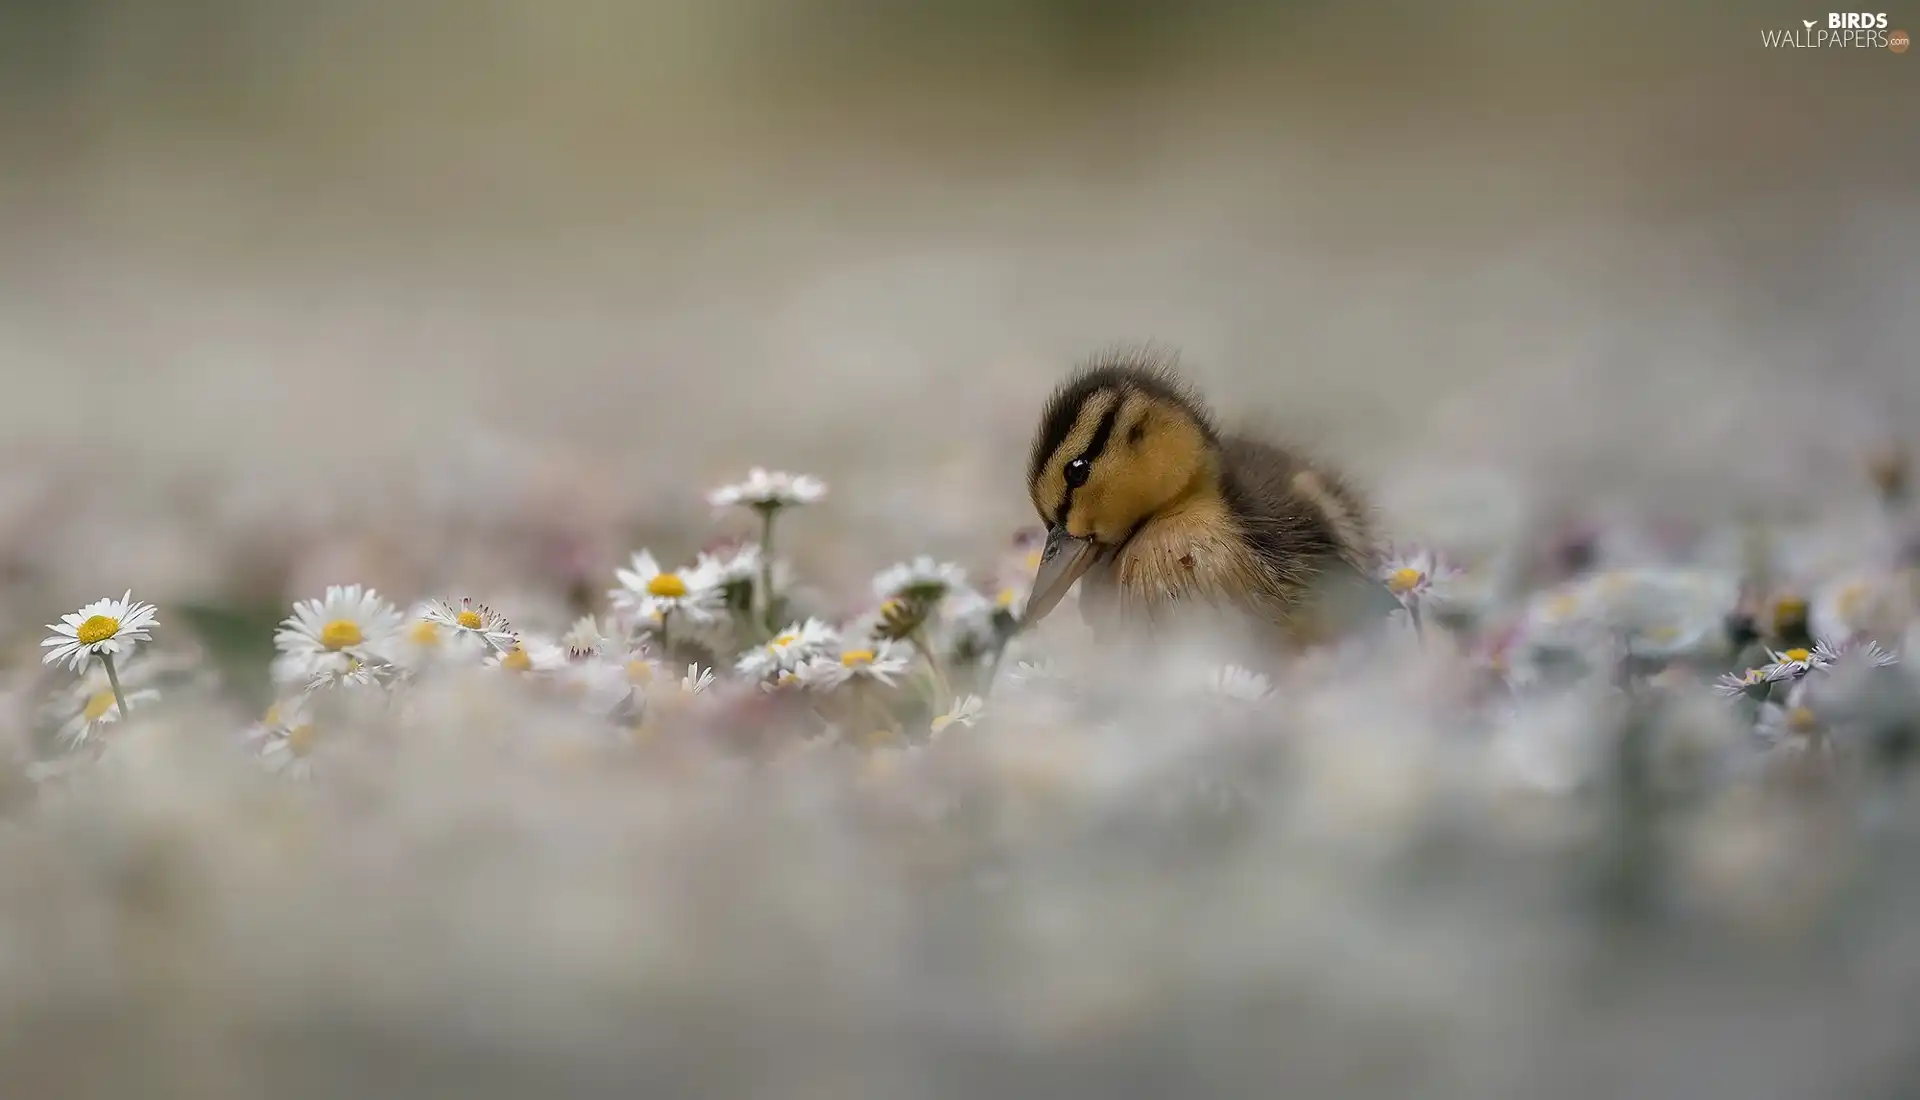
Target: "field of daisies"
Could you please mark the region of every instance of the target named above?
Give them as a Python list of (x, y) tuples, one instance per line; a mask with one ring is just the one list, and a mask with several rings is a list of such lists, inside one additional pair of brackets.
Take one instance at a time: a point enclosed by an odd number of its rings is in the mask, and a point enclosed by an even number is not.
[(1804, 1095), (1917, 1083), (1905, 1042), (1919, 938), (1920, 802), (1909, 768), (1920, 733), (1920, 541), (1903, 454), (1869, 455), (1843, 509), (1801, 524), (1554, 522), (1509, 539), (1385, 547), (1379, 576), (1403, 607), (1383, 634), (1285, 660), (1192, 639), (1147, 650), (1089, 636), (1071, 605), (1030, 631), (1021, 619), (1039, 532), (1010, 532), (966, 561), (877, 562), (865, 595), (830, 600), (798, 574), (784, 548), (837, 499), (818, 477), (758, 469), (707, 494), (718, 533), (686, 561), (630, 545), (619, 567), (517, 617), (496, 592), (385, 592), (347, 575), (296, 594), (270, 618), (216, 605), (158, 606), (123, 588), (73, 609), (48, 608), (39, 654), (13, 649), (0, 803), (0, 1088), (4, 1095), (520, 1094), (533, 1087), (622, 1096), (641, 1086), (718, 1095), (1155, 1095), (1248, 1088), (1348, 1095)]

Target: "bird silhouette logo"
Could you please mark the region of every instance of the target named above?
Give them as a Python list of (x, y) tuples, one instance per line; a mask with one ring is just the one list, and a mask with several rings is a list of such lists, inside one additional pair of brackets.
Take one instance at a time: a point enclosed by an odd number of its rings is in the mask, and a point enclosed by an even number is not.
[(1803, 20), (1803, 23), (1806, 28), (1810, 30), (1814, 28), (1816, 24), (1817, 20)]

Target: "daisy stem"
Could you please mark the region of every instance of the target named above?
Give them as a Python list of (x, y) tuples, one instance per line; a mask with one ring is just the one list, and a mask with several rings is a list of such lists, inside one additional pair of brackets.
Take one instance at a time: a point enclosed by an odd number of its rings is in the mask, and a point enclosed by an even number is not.
[(1417, 641), (1424, 645), (1424, 629), (1420, 603), (1416, 600), (1408, 603), (1407, 608)]
[(778, 631), (778, 624), (774, 622), (774, 602), (771, 587), (773, 556), (773, 536), (774, 520), (779, 508), (771, 506), (764, 506), (760, 509), (762, 517), (762, 530), (760, 544), (760, 574), (755, 590), (756, 609), (768, 632)]
[(120, 716), (123, 721), (128, 718), (128, 709), (111, 654), (101, 653), (98, 656), (104, 667)]
[(661, 659), (665, 661), (671, 659), (670, 621), (672, 612), (672, 608), (662, 609), (659, 627), (657, 634), (661, 651)]
[(945, 713), (951, 705), (951, 689), (944, 672), (931, 647), (925, 641), (923, 628), (917, 627), (907, 635), (909, 640), (926, 662), (933, 676), (935, 685), (934, 709), (936, 713)]

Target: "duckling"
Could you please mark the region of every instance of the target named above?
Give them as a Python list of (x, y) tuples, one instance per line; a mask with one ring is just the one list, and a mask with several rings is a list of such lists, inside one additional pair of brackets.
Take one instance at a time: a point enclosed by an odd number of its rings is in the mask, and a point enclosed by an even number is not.
[(1333, 471), (1268, 441), (1219, 431), (1209, 410), (1169, 364), (1144, 355), (1113, 355), (1081, 368), (1052, 393), (1034, 438), (1028, 473), (1031, 501), (1049, 530), (1025, 613), (1025, 624), (1037, 623), (1080, 581), (1083, 617), (1097, 629), (1137, 622), (1155, 628), (1187, 608), (1244, 618), (1259, 638), (1291, 651), (1342, 636), (1361, 623), (1383, 620), (1398, 604), (1375, 574), (1374, 538), (1368, 512), (1358, 493)]

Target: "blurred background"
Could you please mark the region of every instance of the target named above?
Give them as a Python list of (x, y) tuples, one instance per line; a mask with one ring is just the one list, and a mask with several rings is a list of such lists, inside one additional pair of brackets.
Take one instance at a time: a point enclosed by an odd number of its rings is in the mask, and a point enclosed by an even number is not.
[[(679, 560), (713, 531), (703, 492), (759, 463), (823, 475), (834, 495), (785, 527), (803, 576), (854, 600), (873, 570), (914, 551), (990, 560), (1031, 513), (1021, 474), (1041, 398), (1071, 364), (1118, 342), (1176, 348), (1228, 421), (1266, 424), (1319, 446), (1376, 489), (1396, 534), (1480, 526), (1464, 499), (1627, 506), (1681, 516), (1802, 515), (1861, 500), (1860, 454), (1915, 427), (1920, 286), (1920, 55), (1761, 48), (1761, 34), (1825, 14), (1756, 2), (1060, 0), (13, 0), (0, 5), (0, 613), (29, 673), (40, 622), (129, 585), (173, 627), (223, 621), (264, 651), (288, 600), (362, 580), (401, 600), (473, 593), (549, 630), (641, 540)], [(1800, 954), (1754, 962), (1707, 933), (1629, 952), (1541, 899), (1533, 875), (1586, 872), (1560, 856), (1562, 818), (1519, 806), (1512, 847), (1423, 880), (1438, 900), (1363, 879), (1396, 830), (1364, 816), (1441, 771), (1366, 739), (1328, 782), (1332, 841), (1283, 823), (1224, 875), (1185, 885), (1178, 860), (1105, 877), (1043, 831), (1024, 889), (934, 895), (874, 852), (890, 825), (860, 833), (796, 796), (703, 801), (665, 773), (564, 789), (511, 772), (406, 788), (345, 784), (335, 813), (304, 816), (163, 768), (34, 837), (1, 832), (0, 1053), (19, 1094), (335, 1095), (458, 1080), (472, 1096), (707, 1081), (722, 1095), (908, 1096), (1015, 1090), (1145, 1097), (1279, 1081), (1299, 1095), (1826, 1095), (1911, 1079), (1912, 874), (1875, 879), (1876, 914)], [(1749, 890), (1738, 909), (1807, 930), (1782, 882), (1842, 865), (1815, 846), (1769, 864), (1738, 814), (1699, 859)], [(1363, 706), (1351, 729), (1395, 728)]]
[[(181, 486), (243, 485), (256, 511), (414, 497), (413, 522), (433, 528), (456, 506), (424, 488), (451, 477), (498, 484), (537, 464), (585, 467), (621, 515), (704, 523), (700, 490), (757, 462), (813, 470), (840, 490), (809, 531), (858, 536), (858, 561), (809, 560), (808, 567), (854, 578), (913, 548), (962, 552), (1030, 518), (1020, 471), (1040, 397), (1067, 366), (1108, 344), (1151, 340), (1178, 352), (1229, 419), (1256, 418), (1324, 446), (1404, 512), (1437, 464), (1484, 467), (1563, 490), (1681, 504), (1813, 501), (1862, 442), (1911, 423), (1916, 404), (1916, 59), (1879, 50), (1763, 50), (1762, 29), (1798, 25), (1805, 11), (1768, 3), (1610, 4), (783, 0), (362, 2), (72, 0), (1, 8), (0, 427), (14, 473), (74, 468), (86, 487), (129, 486), (127, 509), (178, 513)], [(205, 585), (206, 557), (79, 558), (68, 592)]]

